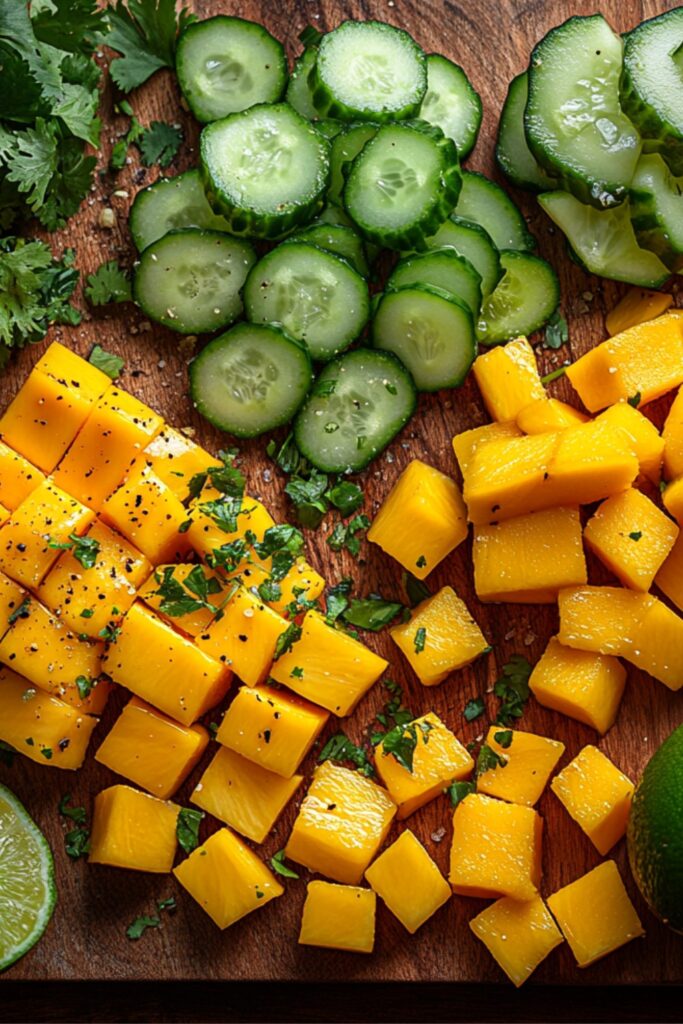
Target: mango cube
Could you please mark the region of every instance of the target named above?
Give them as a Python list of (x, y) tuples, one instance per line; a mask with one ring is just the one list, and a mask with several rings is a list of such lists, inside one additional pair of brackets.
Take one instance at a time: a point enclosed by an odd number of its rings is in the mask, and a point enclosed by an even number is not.
[(541, 877), (541, 858), (542, 820), (533, 808), (504, 802), (478, 793), (467, 795), (456, 807), (453, 816), (453, 836), (450, 858), (450, 882), (454, 891), (461, 895), (488, 898), (508, 896), (516, 900), (531, 900), (537, 895)]
[(671, 407), (663, 428), (662, 435), (664, 447), (664, 468), (667, 479), (672, 480), (683, 475), (683, 390), (679, 389)]
[(397, 817), (402, 820), (442, 793), (453, 781), (465, 779), (475, 766), (471, 755), (455, 736), (432, 711), (406, 726), (407, 735), (414, 735), (415, 742), (411, 772), (380, 744), (376, 747), (375, 761), (378, 774), (398, 808)]
[(564, 744), (556, 740), (517, 730), (503, 729), (495, 725), (490, 727), (486, 740), (487, 745), (505, 762), (484, 772), (477, 777), (477, 791), (507, 801), (533, 807), (541, 796), (549, 778), (565, 750)]
[(365, 877), (375, 893), (381, 897), (390, 910), (399, 920), (410, 934), (414, 934), (451, 896), (451, 888), (424, 847), (410, 830), (405, 830), (372, 864), (365, 872)]
[(571, 816), (579, 825), (603, 857), (625, 833), (633, 797), (634, 785), (597, 747), (588, 745), (552, 780), (551, 788)]
[(501, 422), (515, 420), (520, 411), (534, 401), (546, 398), (546, 392), (539, 375), (534, 351), (525, 337), (519, 337), (504, 345), (493, 348), (478, 357), (473, 364), (473, 372), (484, 402), (492, 419)]
[(189, 543), (185, 533), (180, 532), (180, 528), (187, 519), (187, 511), (178, 497), (150, 470), (145, 468), (130, 476), (103, 504), (101, 510), (101, 517), (133, 544), (155, 565), (179, 559), (188, 551)]
[(114, 785), (100, 792), (95, 798), (90, 846), (89, 862), (133, 870), (157, 873), (169, 873), (172, 867), (177, 846), (176, 827), (180, 808), (176, 805), (162, 800), (124, 785)]
[(665, 448), (665, 442), (654, 424), (640, 411), (625, 401), (621, 401), (609, 407), (597, 417), (597, 420), (619, 430), (627, 440), (638, 460), (641, 473), (658, 486), (660, 480)]
[(405, 656), (422, 684), (428, 686), (438, 685), (453, 672), (470, 663), (489, 649), (487, 642), (479, 627), (471, 616), (465, 604), (450, 587), (443, 587), (440, 591), (417, 606), (407, 622), (391, 629), (390, 635)]
[(586, 874), (558, 891), (548, 898), (548, 905), (569, 944), (579, 967), (586, 967), (624, 945), (632, 939), (644, 935), (644, 930), (624, 886), (615, 862), (611, 860), (602, 863)]
[(162, 429), (150, 442), (136, 461), (136, 466), (143, 465), (149, 467), (158, 478), (182, 501), (188, 496), (190, 480), (198, 474), (204, 473), (211, 467), (220, 466), (220, 459), (203, 449), (188, 437), (166, 424)]
[(582, 540), (581, 520), (577, 508), (565, 507), (540, 511), (494, 523), (475, 526), (473, 541), (473, 555), (475, 590), (481, 602), (554, 603), (560, 588), (587, 582), (587, 572)]
[(570, 367), (566, 375), (579, 395), (585, 407), (592, 413), (609, 406), (635, 398), (635, 393), (629, 396), (621, 366), (618, 363), (613, 352), (606, 342), (590, 350)]
[(262, 503), (248, 495), (244, 496), (241, 509), (237, 516), (237, 529), (233, 531), (226, 531), (224, 523), (215, 517), (213, 502), (220, 501), (223, 495), (209, 487), (197, 498), (192, 501), (189, 507), (189, 517), (191, 524), (187, 533), (187, 537), (193, 549), (204, 558), (216, 549), (237, 539), (243, 539), (248, 532), (252, 532), (258, 541), (262, 540), (266, 530), (276, 525), (270, 514)]
[[(309, 565), (305, 558), (299, 557), (283, 579), (279, 581), (280, 597), (267, 603), (275, 611), (282, 615), (288, 614), (288, 606), (298, 598), (307, 601), (315, 601), (324, 591), (326, 583), (323, 577)], [(245, 574), (242, 573), (245, 585), (248, 585)], [(254, 565), (254, 570), (260, 567)]]
[(553, 398), (540, 398), (521, 409), (516, 418), (517, 425), (524, 434), (536, 434), (560, 431), (586, 421), (588, 417), (572, 406)]
[(346, 885), (339, 885), (322, 881), (313, 881), (308, 884), (298, 944), (363, 953), (371, 953), (374, 947), (375, 927), (376, 897), (372, 890)]
[(683, 476), (668, 484), (662, 494), (662, 500), (665, 507), (670, 514), (676, 519), (679, 524), (683, 523)]
[(286, 856), (296, 862), (337, 881), (352, 885), (358, 884), (387, 835), (397, 807), (386, 791), (366, 777), (326, 760), (316, 768), (311, 784), (301, 806), (286, 847)]
[(679, 609), (683, 611), (683, 535), (679, 534), (679, 536), (666, 560), (661, 567), (655, 578), (656, 585)]
[(22, 455), (0, 441), (0, 503), (10, 511), (16, 509), (45, 479), (45, 475)]
[(195, 641), (199, 649), (229, 667), (244, 682), (250, 686), (256, 686), (266, 679), (272, 664), (278, 640), (288, 627), (288, 622), (264, 603), (261, 598), (240, 586), (223, 610), (223, 617), (214, 619), (205, 631), (196, 635)]
[(92, 363), (57, 341), (51, 343), (35, 365), (36, 369), (78, 393), (92, 404), (111, 386), (111, 378)]
[(544, 485), (547, 481), (551, 462), (557, 446), (557, 434), (551, 433), (502, 438), (477, 447), (463, 474), (463, 493), (470, 521), (479, 524), (513, 517), (552, 505), (552, 501), (538, 504), (544, 493)]
[[(177, 629), (193, 637), (207, 630), (220, 606), (226, 601), (232, 587), (206, 567), (198, 564), (180, 563), (181, 564), (158, 565), (137, 592), (137, 597)], [(185, 581), (191, 576), (190, 585), (199, 574), (209, 581), (207, 601), (213, 608), (201, 607), (182, 614), (171, 614), (175, 609), (171, 598), (166, 606), (166, 600), (159, 592), (165, 581), (174, 590), (178, 584), (183, 590), (183, 594), (189, 598), (197, 597), (185, 585)]]
[(599, 733), (604, 734), (614, 722), (623, 693), (626, 679), (626, 671), (619, 660), (615, 657), (575, 649), (562, 645), (557, 637), (552, 637), (541, 658), (534, 667), (529, 680), (529, 687), (539, 703), (595, 728)]
[(165, 800), (171, 797), (197, 764), (208, 744), (209, 734), (203, 726), (196, 724), (186, 728), (135, 697), (126, 705), (96, 753), (95, 759), (112, 771), (121, 775), (160, 799)]
[(369, 540), (375, 543), (419, 579), (423, 579), (453, 550), (467, 537), (467, 515), (460, 491), (455, 482), (435, 468), (415, 458), (408, 464), (380, 508), (367, 535)]
[(609, 335), (613, 336), (637, 325), (653, 319), (665, 312), (673, 303), (673, 295), (636, 287), (631, 287), (613, 309), (606, 316), (605, 323)]
[(469, 922), (471, 930), (484, 944), (498, 964), (516, 987), (520, 987), (554, 948), (563, 943), (563, 937), (540, 896), (536, 896), (530, 900), (522, 902), (505, 897), (487, 907)]
[(205, 911), (222, 931), (253, 911), (263, 907), (273, 899), (283, 895), (284, 889), (264, 864), (245, 843), (227, 829), (223, 828), (211, 836), (174, 870), (175, 877)]
[(327, 625), (323, 616), (312, 610), (307, 612), (303, 621), (301, 638), (271, 666), (271, 674), (273, 679), (338, 716), (345, 716), (351, 713), (359, 701), (387, 668), (387, 662), (352, 637)]
[(452, 444), (455, 456), (463, 476), (467, 473), (474, 455), (479, 449), (494, 441), (499, 440), (520, 437), (522, 432), (514, 421), (495, 422), (464, 431), (453, 437)]

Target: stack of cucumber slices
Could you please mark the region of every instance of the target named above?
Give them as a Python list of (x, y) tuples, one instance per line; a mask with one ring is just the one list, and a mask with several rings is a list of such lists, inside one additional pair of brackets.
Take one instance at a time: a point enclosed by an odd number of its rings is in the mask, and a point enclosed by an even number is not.
[(481, 102), (462, 69), (439, 54), (426, 55), (406, 32), (377, 21), (347, 21), (324, 36), (309, 27), (301, 36), (304, 48), (289, 77), (283, 47), (261, 24), (223, 15), (189, 25), (177, 47), (177, 75), (187, 105), (202, 124), (199, 167), (146, 188), (134, 199), (130, 227), (140, 257), (135, 271), (134, 298), (150, 318), (183, 334), (217, 333), (190, 364), (190, 387), (197, 409), (217, 427), (239, 437), (253, 437), (292, 421), (295, 440), (312, 465), (329, 472), (359, 471), (380, 453), (413, 414), (417, 393), (462, 385), (475, 356), (477, 343), (494, 344), (537, 329), (553, 314), (559, 299), (557, 280), (550, 266), (531, 253), (535, 244), (517, 207), (498, 185), (460, 165), (475, 144), (481, 120)]
[(591, 273), (645, 287), (658, 287), (673, 273), (683, 271), (683, 6), (646, 21), (621, 38), (615, 34), (602, 16), (574, 17), (549, 32), (534, 48), (528, 70), (512, 81), (501, 116), (497, 146), (497, 162), (512, 184), (538, 192), (540, 205), (568, 239), (574, 257)]

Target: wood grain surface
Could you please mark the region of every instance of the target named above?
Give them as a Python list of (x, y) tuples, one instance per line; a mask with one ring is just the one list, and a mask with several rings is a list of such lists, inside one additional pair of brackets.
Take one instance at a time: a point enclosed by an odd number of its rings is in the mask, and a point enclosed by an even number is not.
[[(412, 938), (382, 905), (378, 909), (376, 952), (369, 958), (296, 946), (306, 878), (287, 884), (287, 895), (221, 934), (174, 880), (71, 862), (66, 856), (57, 805), (64, 792), (91, 809), (94, 793), (120, 779), (92, 760), (75, 776), (16, 759), (12, 769), (0, 768), (0, 778), (19, 795), (51, 840), (57, 863), (59, 905), (45, 937), (34, 950), (5, 975), (5, 979), (281, 979), (305, 981), (388, 980), (499, 982), (504, 976), (466, 924), (484, 903), (456, 896)], [(261, 21), (287, 44), (290, 56), (298, 52), (297, 35), (308, 21), (324, 31), (348, 17), (381, 18), (409, 30), (427, 51), (439, 51), (463, 65), (483, 99), (485, 117), (479, 142), (467, 166), (498, 176), (492, 161), (497, 119), (509, 80), (526, 66), (531, 46), (551, 27), (571, 15), (593, 13), (596, 4), (580, 0), (442, 0), (329, 0), (289, 3), (194, 0), (198, 15), (229, 12)], [(435, 689), (424, 690), (399, 658), (388, 636), (368, 636), (367, 642), (391, 660), (391, 675), (405, 685), (406, 701), (416, 712), (434, 708), (465, 742), (479, 737), (483, 719), (467, 725), (461, 713), (467, 699), (487, 692), (504, 662), (516, 651), (537, 660), (558, 624), (555, 607), (480, 606), (473, 594), (470, 544), (464, 543), (429, 577), (432, 588), (449, 583), (465, 597), (495, 652)], [(54, 335), (85, 354), (96, 341), (126, 358), (122, 385), (161, 412), (171, 424), (196, 429), (196, 439), (215, 451), (226, 441), (195, 415), (187, 396), (187, 351), (171, 333), (150, 325), (132, 305), (122, 306), (110, 315), (86, 318), (79, 328), (55, 330)], [(80, 267), (88, 273), (110, 257), (133, 263), (125, 218), (131, 197), (158, 174), (133, 162), (115, 177), (105, 172), (110, 146), (125, 129), (125, 120), (113, 112), (114, 96), (108, 81), (104, 93), (103, 171), (77, 218), (55, 240), (55, 250), (74, 244)], [(530, 983), (577, 985), (674, 982), (683, 980), (683, 939), (666, 930), (648, 911), (630, 879), (623, 841), (613, 852), (648, 934), (588, 970), (579, 971), (566, 944), (550, 954)], [(365, 476), (366, 510), (371, 516), (408, 461), (416, 455), (452, 474), (456, 469), (449, 442), (454, 433), (487, 420), (472, 381), (460, 390), (421, 398), (419, 414)], [(635, 780), (651, 755), (682, 718), (681, 696), (631, 668), (618, 722), (598, 746)], [(542, 253), (558, 269), (574, 358), (604, 337), (604, 316), (624, 289), (587, 276), (568, 260), (563, 242), (529, 197), (518, 194)], [(601, 858), (550, 791), (538, 805), (545, 821), (543, 894), (547, 895), (595, 866)], [(359, 595), (377, 590), (387, 597), (400, 593), (400, 567), (365, 543), (359, 562), (333, 553), (323, 540), (334, 524), (332, 519), (307, 539), (309, 559), (331, 581), (353, 574)], [(173, 173), (196, 159), (198, 128), (180, 107), (175, 79), (164, 71), (132, 96), (133, 107), (145, 125), (155, 118), (181, 122), (187, 139)], [(262, 441), (242, 445), (241, 462), (251, 493), (263, 499), (277, 518), (286, 515), (282, 478), (266, 458)], [(565, 763), (596, 736), (592, 730), (531, 702), (520, 726), (566, 743)], [(443, 870), (447, 870), (451, 813), (447, 798), (439, 798), (407, 821)], [(619, 32), (674, 5), (656, 0), (604, 0), (600, 8)], [(125, 939), (125, 928), (137, 915), (153, 911), (155, 901), (175, 894), (179, 909), (136, 943)], [(0, 379), (0, 406), (6, 406), (42, 350), (40, 345), (22, 353)], [(357, 740), (387, 697), (378, 685), (343, 726)], [(267, 858), (284, 845), (300, 800), (295, 800), (259, 852)], [(106, 735), (128, 694), (115, 692), (94, 737), (93, 748)], [(538, 349), (544, 373), (568, 358), (567, 348), (558, 353)], [(214, 750), (210, 750), (177, 797), (185, 803)], [(98, 227), (99, 212), (108, 205), (116, 211), (117, 223), (111, 232)], [(558, 380), (551, 393), (574, 402), (569, 384)], [(612, 582), (604, 570), (591, 562), (592, 582)], [(646, 410), (660, 425), (667, 407), (661, 404)], [(204, 822), (203, 835), (217, 823)]]

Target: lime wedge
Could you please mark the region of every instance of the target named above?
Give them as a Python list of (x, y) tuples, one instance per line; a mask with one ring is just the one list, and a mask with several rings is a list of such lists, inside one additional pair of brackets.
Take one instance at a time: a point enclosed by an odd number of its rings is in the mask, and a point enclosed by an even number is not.
[(18, 799), (4, 786), (0, 784), (0, 971), (4, 970), (31, 949), (43, 934), (51, 918), (56, 902), (56, 891), (52, 853), (44, 836)]

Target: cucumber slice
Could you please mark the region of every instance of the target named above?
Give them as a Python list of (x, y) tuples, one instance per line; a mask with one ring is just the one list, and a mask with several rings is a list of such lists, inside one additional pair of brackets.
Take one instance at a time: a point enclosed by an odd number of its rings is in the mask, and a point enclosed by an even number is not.
[(683, 7), (678, 7), (642, 23), (625, 36), (621, 93), (621, 105), (647, 142), (647, 148), (659, 151), (675, 175), (683, 175)]
[(276, 326), (241, 323), (212, 341), (190, 362), (189, 373), (191, 397), (198, 411), (217, 428), (239, 437), (254, 437), (288, 422), (305, 399), (313, 378), (310, 356), (304, 346), (288, 336)]
[(483, 296), (489, 295), (503, 275), (498, 251), (487, 231), (477, 223), (452, 215), (427, 242), (430, 250), (446, 247), (451, 247), (460, 255), (466, 258), (478, 272), (481, 278), (481, 287)]
[(654, 153), (641, 156), (630, 188), (631, 208), (631, 217), (638, 241), (641, 246), (655, 252), (670, 269), (679, 270), (683, 264), (683, 176), (674, 179), (660, 154)]
[(600, 211), (591, 205), (583, 204), (569, 193), (558, 191), (541, 194), (538, 198), (538, 202), (554, 223), (564, 232), (580, 264), (590, 272), (609, 278), (648, 288), (658, 288), (670, 276), (670, 272), (655, 254), (639, 247), (630, 218), (630, 205), (626, 203), (614, 208)]
[(287, 65), (283, 46), (260, 24), (237, 17), (220, 15), (192, 23), (181, 33), (176, 50), (176, 70), (181, 91), (194, 116), (203, 124), (244, 110), (256, 104), (276, 102), (283, 96), (287, 82)]
[(528, 230), (523, 215), (513, 201), (503, 189), (480, 173), (467, 171), (462, 173), (462, 187), (455, 211), (457, 216), (481, 225), (491, 238), (498, 250), (508, 249), (529, 250), (535, 248), (535, 240)]
[[(321, 224), (337, 225), (351, 228), (357, 234), (356, 226), (343, 208), (333, 203), (329, 203), (313, 223), (312, 227)], [(370, 263), (374, 264), (380, 254), (380, 248), (366, 241), (364, 247), (367, 258)]]
[(482, 297), (481, 290), (481, 277), (469, 260), (455, 252), (453, 248), (446, 247), (438, 250), (405, 258), (398, 263), (386, 282), (386, 291), (394, 291), (416, 285), (425, 285), (439, 289), (462, 301), (468, 308), (474, 317), (478, 315)]
[(194, 168), (170, 179), (164, 177), (138, 193), (131, 207), (129, 219), (129, 226), (134, 244), (140, 252), (167, 233), (175, 229), (194, 227), (225, 232), (229, 232), (229, 225), (224, 218), (213, 211), (206, 197), (199, 171)]
[(329, 177), (329, 143), (313, 127), (287, 104), (262, 104), (210, 124), (202, 131), (200, 143), (200, 162), (208, 197), (214, 208), (225, 216), (234, 234), (268, 238), (276, 238), (311, 218), (322, 208)]
[(286, 239), (287, 243), (296, 241), (311, 243), (344, 259), (351, 264), (358, 273), (367, 278), (369, 274), (369, 269), (362, 241), (352, 228), (340, 225), (331, 225), (318, 224), (310, 227)]
[(326, 118), (315, 120), (313, 127), (326, 139), (332, 142), (338, 134), (344, 130), (344, 123), (337, 120)]
[(495, 154), (498, 165), (511, 183), (519, 187), (536, 192), (557, 188), (557, 179), (549, 175), (538, 163), (529, 149), (524, 132), (524, 113), (528, 96), (528, 73), (524, 72), (511, 81), (500, 117)]
[(328, 191), (328, 200), (336, 205), (342, 203), (342, 194), (345, 182), (345, 171), (367, 142), (375, 135), (379, 125), (368, 122), (351, 125), (334, 139), (331, 150), (331, 166), (330, 185)]
[(419, 391), (433, 391), (458, 386), (463, 382), (476, 355), (476, 343), (473, 316), (464, 304), (447, 293), (435, 288), (419, 285), (393, 292), (385, 292), (374, 315), (372, 337), (374, 347), (391, 352), (398, 357), (410, 372)]
[(367, 283), (346, 261), (315, 245), (288, 240), (263, 257), (249, 273), (244, 290), (245, 309), (248, 319), (255, 323), (278, 323), (294, 338), (305, 343), (314, 359), (326, 361), (347, 348), (361, 333), (369, 317), (369, 297)]
[(461, 188), (461, 176), (455, 146), (439, 129), (423, 121), (382, 126), (352, 162), (343, 193), (346, 210), (365, 238), (380, 245), (401, 250), (424, 247), (427, 238), (435, 232), (455, 206)]
[(317, 468), (324, 472), (358, 471), (366, 467), (391, 441), (411, 417), (416, 407), (415, 386), (409, 373), (397, 359), (388, 353), (358, 348), (328, 364), (318, 377), (294, 424), (294, 437), (299, 450)]
[(560, 295), (558, 279), (552, 267), (544, 260), (531, 254), (508, 249), (500, 254), (504, 275), (492, 294), (484, 301), (477, 324), (477, 338), (484, 345), (494, 345), (522, 335), (528, 336), (547, 322), (558, 306)]
[(529, 71), (529, 95), (524, 118), (527, 141), (532, 153), (545, 169), (559, 178), (563, 186), (581, 201), (602, 209), (612, 207), (624, 201), (640, 152), (640, 137), (619, 106), (619, 80), (622, 64), (622, 42), (600, 14), (585, 17), (575, 16), (550, 31), (533, 50)]
[(427, 59), (427, 90), (418, 115), (422, 119), (441, 128), (444, 134), (454, 142), (461, 160), (470, 153), (476, 142), (482, 118), (482, 103), (479, 94), (475, 91), (463, 69), (440, 54), (428, 54)]
[(222, 233), (191, 228), (170, 232), (145, 249), (135, 269), (133, 279), (133, 295), (136, 302), (151, 319), (183, 334), (211, 332), (231, 324), (242, 312), (241, 290), (250, 269), (256, 261), (256, 255), (248, 243)]
[(311, 77), (314, 104), (321, 114), (349, 121), (357, 120), (384, 121), (408, 118), (416, 115), (424, 97), (427, 85), (426, 59), (424, 53), (407, 32), (378, 21), (347, 21), (322, 38)]
[(286, 101), (303, 117), (309, 120), (315, 120), (319, 115), (313, 103), (312, 91), (309, 82), (309, 75), (316, 62), (317, 54), (317, 47), (308, 47), (296, 60), (288, 84), (286, 94)]

